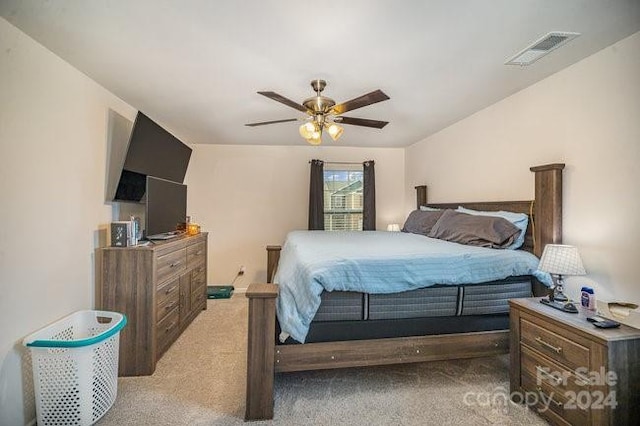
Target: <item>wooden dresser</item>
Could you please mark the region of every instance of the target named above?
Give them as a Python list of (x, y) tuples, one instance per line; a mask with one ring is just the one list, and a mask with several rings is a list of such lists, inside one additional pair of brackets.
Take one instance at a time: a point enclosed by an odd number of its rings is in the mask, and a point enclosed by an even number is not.
[(185, 236), (149, 245), (123, 248), (109, 247), (96, 249), (96, 309), (108, 310), (123, 313), (127, 316), (128, 324), (120, 333), (119, 376), (153, 375), (158, 360), (196, 316), (206, 308), (207, 246), (207, 232), (194, 236)]
[(579, 314), (566, 313), (541, 304), (537, 298), (510, 300), (510, 377), (511, 397), (514, 402), (527, 402), (533, 410), (553, 424), (564, 425), (640, 425), (640, 334), (640, 330), (623, 325), (613, 329), (598, 329), (585, 319), (595, 313), (579, 307)]

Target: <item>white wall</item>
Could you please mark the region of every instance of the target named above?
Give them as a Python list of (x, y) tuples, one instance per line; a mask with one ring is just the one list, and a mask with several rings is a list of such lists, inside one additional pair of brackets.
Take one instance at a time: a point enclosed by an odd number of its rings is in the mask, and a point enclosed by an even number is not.
[(103, 237), (98, 231), (111, 221), (111, 207), (104, 204), (109, 108), (133, 120), (136, 111), (8, 23), (0, 17), (0, 201), (0, 379), (0, 425), (23, 425), (35, 417), (29, 364), (24, 370), (21, 359), (23, 337), (73, 311), (93, 308), (93, 251)]
[[(389, 222), (402, 222), (415, 201), (413, 185), (427, 183), (431, 201), (526, 199), (533, 198), (533, 178), (528, 166), (554, 162), (565, 162), (564, 241), (580, 248), (589, 277), (570, 280), (570, 292), (583, 283), (595, 284), (597, 294), (640, 301), (634, 262), (640, 258), (640, 226), (634, 214), (640, 207), (640, 166), (640, 34), (635, 35), (404, 150), (298, 146), (292, 147), (197, 145), (194, 150), (186, 181), (189, 186), (189, 212), (210, 234), (209, 259), (211, 270), (208, 283), (230, 283), (241, 263), (247, 267), (247, 274), (234, 284), (239, 288), (265, 279), (266, 244), (280, 244), (289, 230), (307, 228), (308, 159), (317, 158), (329, 161), (376, 160), (378, 229), (384, 229)], [(108, 149), (110, 108), (132, 121), (136, 111), (0, 18), (0, 292), (0, 425), (21, 425), (35, 417), (28, 368), (23, 368), (21, 340), (25, 335), (75, 310), (93, 308), (93, 249), (104, 243), (104, 232), (113, 212), (104, 202)]]
[[(640, 32), (576, 64), (407, 148), (405, 153), (407, 190), (415, 184), (424, 183), (429, 184), (429, 198), (432, 202), (514, 199), (533, 199), (533, 174), (528, 170), (530, 166), (554, 162), (565, 162), (563, 215), (564, 243), (578, 246), (589, 276), (569, 279), (569, 294), (576, 297), (581, 285), (592, 284), (600, 297), (610, 299), (615, 298), (640, 302), (637, 263), (640, 258), (640, 222), (637, 217), (640, 204)], [(525, 68), (512, 72), (526, 72)]]
[(240, 265), (245, 265), (247, 272), (233, 284), (238, 288), (246, 288), (250, 282), (263, 282), (266, 278), (266, 245), (283, 243), (287, 232), (296, 229), (307, 229), (308, 217), (309, 166), (308, 161), (315, 158), (327, 161), (347, 161), (360, 162), (367, 160), (375, 160), (376, 182), (377, 229), (385, 229), (388, 223), (397, 222), (402, 223), (405, 217), (404, 204), (404, 150), (397, 148), (358, 148), (332, 147), (327, 144), (319, 147), (305, 146), (257, 146), (195, 145), (186, 178), (188, 186), (188, 212), (194, 221), (199, 223), (204, 231), (209, 231), (209, 271), (208, 283), (213, 284), (228, 284), (233, 280)]

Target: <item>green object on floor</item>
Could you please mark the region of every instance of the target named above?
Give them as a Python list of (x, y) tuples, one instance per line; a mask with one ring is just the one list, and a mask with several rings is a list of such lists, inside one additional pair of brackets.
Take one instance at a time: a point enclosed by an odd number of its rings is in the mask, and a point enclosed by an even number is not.
[(215, 299), (230, 298), (233, 292), (234, 287), (229, 285), (230, 286), (207, 286), (207, 297), (210, 299)]

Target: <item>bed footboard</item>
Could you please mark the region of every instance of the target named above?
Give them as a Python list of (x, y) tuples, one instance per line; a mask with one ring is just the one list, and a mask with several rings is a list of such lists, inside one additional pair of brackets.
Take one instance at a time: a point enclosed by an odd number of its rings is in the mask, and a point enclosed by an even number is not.
[(275, 300), (278, 294), (278, 286), (274, 284), (264, 284), (250, 284), (246, 292), (246, 296), (249, 300), (247, 362), (247, 379), (245, 420), (261, 420), (273, 418), (273, 394), (275, 347), (274, 341), (275, 331)]

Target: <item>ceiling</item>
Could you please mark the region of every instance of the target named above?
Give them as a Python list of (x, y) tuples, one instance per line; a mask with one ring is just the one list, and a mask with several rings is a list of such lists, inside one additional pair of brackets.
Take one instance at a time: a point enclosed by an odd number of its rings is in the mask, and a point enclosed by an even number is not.
[[(337, 143), (325, 136), (323, 145), (382, 147), (401, 147), (410, 145), (640, 30), (640, 0), (420, 0), (399, 2), (391, 0), (330, 0), (314, 3), (297, 0), (132, 0), (1, 0), (0, 15), (135, 108), (141, 110), (187, 143), (282, 145), (305, 145), (294, 122), (247, 128), (244, 123), (303, 117), (303, 113), (255, 93), (259, 91), (274, 91), (299, 103), (313, 94), (309, 81), (319, 77), (329, 82), (323, 94), (340, 103), (379, 88), (392, 99), (350, 112), (350, 116), (390, 121), (383, 130), (348, 126)], [(572, 31), (582, 35), (528, 67), (504, 66), (507, 59), (550, 31)]]

